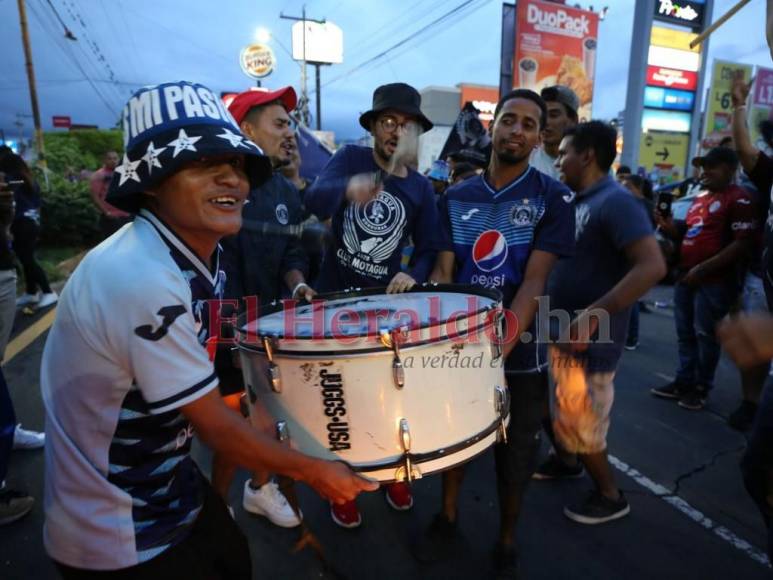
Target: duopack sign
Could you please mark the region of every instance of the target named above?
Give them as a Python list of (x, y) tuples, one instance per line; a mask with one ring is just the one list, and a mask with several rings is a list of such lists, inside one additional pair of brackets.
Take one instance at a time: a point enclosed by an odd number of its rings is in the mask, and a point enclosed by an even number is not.
[(594, 12), (570, 7), (565, 5), (537, 0), (520, 0), (517, 4), (515, 50), (513, 81), (514, 88), (527, 88), (538, 92), (544, 87), (558, 84), (570, 87), (577, 95), (580, 102), (579, 118), (589, 119), (591, 114), (597, 45), (599, 16)]

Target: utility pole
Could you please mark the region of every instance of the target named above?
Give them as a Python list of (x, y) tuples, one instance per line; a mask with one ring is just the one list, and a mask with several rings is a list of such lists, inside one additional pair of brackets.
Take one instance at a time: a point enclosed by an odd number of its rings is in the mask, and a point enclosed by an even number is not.
[(36, 86), (28, 28), (25, 5), (25, 0), (17, 0), (19, 14), (22, 39), (25, 56), (25, 61), (35, 130), (35, 136), (38, 153), (38, 164), (44, 169), (46, 169), (46, 162), (43, 137), (41, 125), (40, 114), (37, 97)]
[[(301, 85), (301, 101), (300, 112), (302, 121), (307, 127), (309, 124), (309, 114), (307, 85), (306, 34), (306, 22), (313, 22), (321, 24), (326, 24), (326, 19), (317, 19), (307, 18), (306, 13), (306, 7), (304, 3), (301, 17), (285, 15), (280, 12), (280, 19), (299, 21), (303, 23), (302, 50)], [(320, 82), (319, 63), (312, 63), (316, 65), (316, 122), (318, 131), (321, 126)]]

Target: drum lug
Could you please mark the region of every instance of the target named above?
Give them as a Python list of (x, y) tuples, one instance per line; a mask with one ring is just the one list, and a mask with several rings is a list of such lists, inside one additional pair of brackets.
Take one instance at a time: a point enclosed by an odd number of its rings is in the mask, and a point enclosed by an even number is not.
[(280, 368), (274, 362), (273, 350), (276, 346), (276, 341), (269, 337), (263, 337), (262, 341), (268, 362), (268, 374), (272, 390), (277, 393), (281, 393), (281, 375)]
[(392, 371), (394, 384), (398, 389), (402, 389), (405, 385), (405, 373), (404, 366), (401, 360), (399, 346), (400, 340), (407, 338), (407, 328), (394, 329), (391, 333), (383, 328), (380, 332), (380, 339), (383, 345), (387, 348), (391, 348), (393, 352)]
[(279, 442), (288, 440), (290, 436), (289, 433), (289, 427), (287, 421), (281, 420), (276, 422), (276, 437)]
[(272, 390), (277, 393), (281, 393), (281, 375), (280, 368), (274, 363), (270, 361), (268, 370), (269, 372), (269, 377), (271, 384)]
[(494, 340), (492, 341), (493, 361), (495, 361), (501, 358), (503, 353), (503, 345), (504, 335), (503, 326), (504, 314), (500, 308), (498, 311), (494, 313)]
[(410, 455), (411, 445), (411, 435), (407, 419), (401, 418), (399, 424), (400, 441), (403, 452), (403, 457), (404, 465), (398, 468), (395, 473), (395, 479), (398, 481), (404, 481), (410, 484), (415, 479), (420, 479), (422, 475), (418, 467), (412, 464)]
[(399, 357), (395, 357), (392, 364), (393, 370), (393, 379), (397, 387), (401, 389), (404, 387), (405, 381), (405, 374), (403, 365)]
[(507, 434), (505, 422), (505, 418), (508, 414), (509, 400), (509, 393), (506, 387), (499, 385), (495, 386), (495, 409), (499, 416), (499, 427), (497, 431), (497, 442), (507, 444)]

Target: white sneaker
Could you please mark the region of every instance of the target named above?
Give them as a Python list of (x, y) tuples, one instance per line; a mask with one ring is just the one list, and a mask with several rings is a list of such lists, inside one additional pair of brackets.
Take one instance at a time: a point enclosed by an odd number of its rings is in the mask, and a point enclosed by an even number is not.
[(37, 309), (41, 309), (45, 308), (54, 304), (58, 301), (58, 295), (54, 291), (42, 294), (39, 301), (36, 305)]
[(31, 304), (37, 304), (40, 299), (40, 292), (37, 292), (34, 294), (23, 293), (21, 296), (17, 298), (16, 303), (17, 307), (23, 306)]
[(22, 429), (21, 424), (17, 424), (14, 431), (13, 442), (13, 449), (18, 450), (26, 450), (37, 449), (43, 447), (45, 443), (45, 433)]
[(289, 528), (298, 526), (301, 522), (274, 481), (268, 482), (255, 491), (250, 485), (250, 480), (246, 480), (244, 488), (243, 503), (244, 509), (251, 513), (264, 516), (277, 526)]

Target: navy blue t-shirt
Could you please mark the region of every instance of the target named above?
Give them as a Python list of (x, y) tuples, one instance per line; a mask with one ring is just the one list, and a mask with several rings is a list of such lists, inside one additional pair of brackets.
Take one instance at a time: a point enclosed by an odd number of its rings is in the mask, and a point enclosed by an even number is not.
[(440, 244), (437, 224), (438, 216), (433, 189), (429, 181), (418, 173), (409, 169), (406, 177), (387, 176), (382, 183), (382, 190), (376, 198), (364, 204), (351, 204), (346, 201), (345, 192), (349, 179), (358, 174), (372, 174), (380, 171), (373, 157), (373, 149), (366, 147), (349, 145), (342, 148), (331, 158), (316, 181), (308, 190), (304, 199), (306, 208), (322, 220), (332, 218), (333, 242), (325, 254), (316, 290), (334, 291), (352, 287), (386, 286), (401, 269), (403, 250), (411, 238), (414, 245), (410, 273), (417, 282), (424, 282), (430, 273)]
[[(638, 200), (608, 175), (576, 197), (576, 250), (574, 256), (561, 259), (554, 268), (549, 278), (548, 289), (551, 310), (559, 309), (568, 311), (573, 319), (577, 311), (584, 310), (612, 289), (629, 272), (630, 264), (625, 252), (627, 246), (653, 233), (652, 225)], [(630, 313), (629, 308), (609, 316), (609, 331), (607, 337), (604, 321), (600, 321), (599, 332), (587, 350), (580, 357), (585, 359), (588, 371), (603, 372), (615, 370), (623, 349)]]
[[(535, 249), (561, 256), (573, 255), (574, 247), (574, 195), (566, 186), (529, 166), (524, 173), (499, 191), (495, 190), (482, 175), (472, 177), (450, 188), (440, 203), (444, 238), (444, 250), (454, 252), (457, 269), (454, 282), (478, 285), (499, 290), (503, 293), (504, 307), (509, 307), (521, 284), (531, 252)], [(535, 371), (546, 364), (545, 348), (533, 340), (518, 343), (506, 363), (506, 369), (516, 371)], [(533, 323), (529, 333), (536, 338)]]

